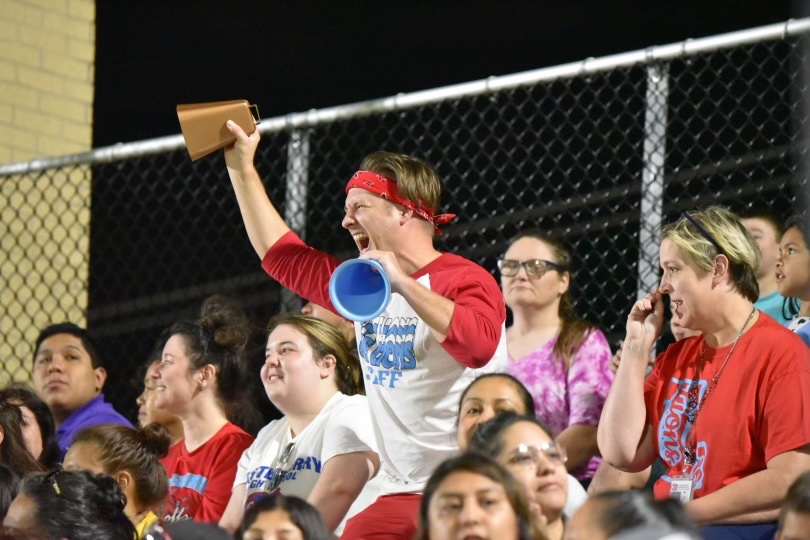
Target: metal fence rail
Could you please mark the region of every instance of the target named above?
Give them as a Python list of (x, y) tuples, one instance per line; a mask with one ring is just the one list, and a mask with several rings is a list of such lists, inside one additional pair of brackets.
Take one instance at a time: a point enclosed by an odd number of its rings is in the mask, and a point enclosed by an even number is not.
[[(559, 235), (575, 252), (574, 289), (578, 314), (600, 324), (611, 338), (619, 337), (631, 299), (657, 283), (657, 230), (684, 210), (716, 202), (739, 210), (762, 204), (787, 217), (810, 190), (802, 157), (806, 155), (805, 37), (810, 31), (810, 18), (766, 27), (345, 106), (288, 115), (263, 121), (257, 166), (273, 199), (293, 227), (315, 246), (349, 258), (355, 250), (353, 241), (340, 227), (344, 184), (366, 154), (379, 148), (419, 155), (435, 166), (445, 181), (443, 207), (460, 215), (439, 242), (440, 248), (470, 257), (495, 273), (495, 261), (515, 233), (532, 225)], [(109, 365), (108, 393), (121, 411), (133, 412), (139, 371), (160, 329), (177, 320), (194, 315), (203, 297), (218, 291), (238, 298), (259, 325), (280, 309), (295, 309), (297, 302), (263, 274), (244, 232), (221, 155), (190, 162), (180, 135), (99, 149), (85, 154), (0, 166), (4, 202), (0, 204), (0, 276), (6, 312), (0, 319), (0, 347), (6, 378), (27, 380), (36, 330), (48, 323), (69, 319), (89, 325)]]

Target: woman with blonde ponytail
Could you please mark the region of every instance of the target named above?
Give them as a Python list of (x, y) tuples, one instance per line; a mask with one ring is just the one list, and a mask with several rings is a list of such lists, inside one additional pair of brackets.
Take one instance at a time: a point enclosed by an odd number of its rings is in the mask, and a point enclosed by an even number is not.
[(568, 457), (566, 465), (569, 472), (587, 487), (600, 462), (596, 440), (597, 425), (612, 379), (610, 368), (611, 352), (605, 336), (598, 328), (574, 316), (571, 294), (571, 254), (562, 243), (538, 231), (528, 230), (515, 238), (498, 264), (505, 301), (513, 316), (513, 324), (507, 330), (508, 372), (524, 384), (533, 396), (537, 418), (548, 425), (555, 440), (565, 447)]
[(373, 435), (369, 407), (364, 394), (362, 372), (352, 353), (353, 348), (339, 330), (324, 321), (302, 315), (284, 314), (270, 321), (265, 363), (261, 371), (261, 379), (269, 399), (285, 416), (268, 424), (240, 460), (231, 498), (220, 525), (231, 533), (239, 529), (244, 513), (257, 501), (275, 492), (305, 499), (319, 511), (330, 530), (339, 535), (346, 520), (373, 502), (378, 494), (377, 481), (368, 482), (378, 473), (379, 461)]

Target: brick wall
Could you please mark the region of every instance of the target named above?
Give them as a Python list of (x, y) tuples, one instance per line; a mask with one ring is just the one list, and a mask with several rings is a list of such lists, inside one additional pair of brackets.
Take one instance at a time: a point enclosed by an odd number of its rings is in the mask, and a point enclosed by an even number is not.
[(95, 46), (95, 2), (91, 0), (0, 0), (0, 163), (25, 161), (35, 157), (54, 156), (90, 150), (92, 142), (92, 116)]
[[(4, 308), (0, 315), (0, 387), (11, 380), (29, 381), (34, 341), (40, 329), (50, 323), (69, 320), (83, 326), (86, 322), (90, 222), (91, 176), (89, 166), (77, 166), (12, 177), (0, 177), (0, 298)], [(92, 118), (95, 47), (95, 2), (91, 0), (0, 0), (0, 164), (88, 151), (92, 145)]]

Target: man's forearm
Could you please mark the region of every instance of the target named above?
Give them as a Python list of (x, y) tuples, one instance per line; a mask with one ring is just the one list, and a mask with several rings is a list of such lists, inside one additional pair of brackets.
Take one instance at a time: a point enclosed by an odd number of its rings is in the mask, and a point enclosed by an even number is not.
[(455, 306), (453, 301), (432, 291), (415, 280), (409, 278), (402, 286), (400, 292), (417, 314), (425, 323), (440, 343), (444, 341), (449, 333)]
[(254, 249), (260, 258), (264, 257), (268, 250), (285, 234), (290, 230), (285, 222), (270, 200), (256, 170), (253, 166), (246, 170), (238, 171), (229, 167), (228, 172), (230, 176), (240, 210), (249, 238)]

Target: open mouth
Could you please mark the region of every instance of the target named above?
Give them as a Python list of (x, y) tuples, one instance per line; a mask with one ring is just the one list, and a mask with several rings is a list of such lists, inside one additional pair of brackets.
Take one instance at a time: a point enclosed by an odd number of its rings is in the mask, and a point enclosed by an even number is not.
[(352, 235), (360, 252), (365, 251), (369, 246), (369, 238), (366, 234), (362, 233), (356, 233)]

